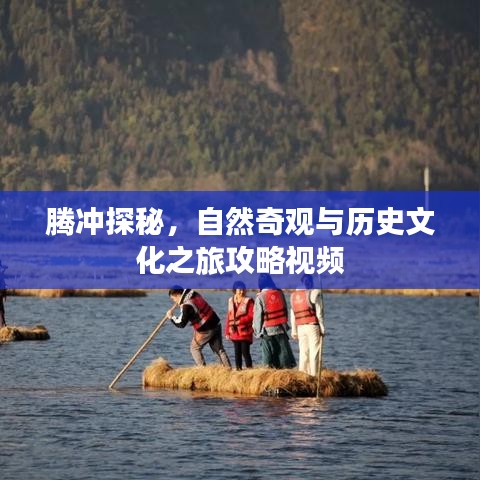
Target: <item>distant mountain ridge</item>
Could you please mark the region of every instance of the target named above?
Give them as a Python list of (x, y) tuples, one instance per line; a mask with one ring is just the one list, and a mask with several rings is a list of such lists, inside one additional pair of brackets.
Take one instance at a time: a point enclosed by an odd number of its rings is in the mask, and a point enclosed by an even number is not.
[(423, 189), (423, 168), (430, 165), (433, 189), (475, 189), (479, 187), (478, 99), (480, 78), (478, 41), (478, 3), (474, 1), (392, 0), (365, 3), (352, 0), (202, 0), (0, 0), (0, 188), (5, 189), (379, 189)]

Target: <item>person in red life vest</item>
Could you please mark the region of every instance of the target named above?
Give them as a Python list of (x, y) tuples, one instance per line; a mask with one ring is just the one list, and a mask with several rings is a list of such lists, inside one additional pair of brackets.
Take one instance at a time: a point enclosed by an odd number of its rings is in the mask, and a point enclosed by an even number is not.
[(309, 374), (313, 376), (317, 376), (319, 367), (322, 344), (325, 333), (324, 320), (324, 307), (322, 293), (320, 289), (313, 289), (313, 279), (311, 275), (306, 274), (301, 278), (304, 288), (294, 291), (291, 295), (291, 314), (292, 338), (299, 341), (299, 370)]
[(261, 274), (259, 277), (259, 287), (260, 291), (255, 299), (254, 308), (254, 319), (253, 323), (255, 336), (261, 339), (262, 362), (266, 365), (273, 368), (295, 368), (296, 362), (289, 341), (287, 333), (288, 329), (288, 313), (286, 300), (282, 290), (278, 289), (269, 274)]
[(254, 300), (246, 295), (246, 287), (244, 283), (240, 281), (236, 281), (233, 285), (232, 289), (233, 295), (228, 301), (228, 306), (226, 326), (225, 332), (226, 338), (233, 342), (235, 354), (235, 363), (237, 371), (242, 369), (242, 355), (247, 369), (252, 367), (252, 360), (250, 352), (250, 346), (253, 341), (253, 322)]
[[(206, 365), (205, 359), (202, 352), (205, 345), (209, 344), (212, 351), (216, 354), (223, 365), (229, 368), (231, 367), (230, 360), (223, 346), (221, 324), (219, 317), (213, 309), (199, 293), (190, 289), (184, 289), (179, 286), (174, 286), (169, 291), (169, 296), (175, 304), (167, 313), (168, 317), (177, 328), (184, 328), (189, 322), (193, 326), (194, 332), (190, 348), (191, 353), (196, 365)], [(174, 311), (178, 306), (181, 311), (179, 316), (173, 316)]]

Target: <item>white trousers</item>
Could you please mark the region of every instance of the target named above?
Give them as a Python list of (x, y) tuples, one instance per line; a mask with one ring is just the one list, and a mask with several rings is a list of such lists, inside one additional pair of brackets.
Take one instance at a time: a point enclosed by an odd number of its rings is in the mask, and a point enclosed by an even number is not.
[(299, 370), (309, 374), (316, 377), (318, 373), (320, 353), (323, 339), (320, 333), (320, 329), (318, 325), (309, 324), (305, 325), (297, 325), (297, 331), (299, 346)]

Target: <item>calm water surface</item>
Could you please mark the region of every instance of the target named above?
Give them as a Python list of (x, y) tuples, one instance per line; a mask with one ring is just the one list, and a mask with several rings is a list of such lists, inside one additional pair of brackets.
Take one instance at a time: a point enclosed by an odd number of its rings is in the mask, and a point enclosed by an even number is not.
[[(76, 298), (57, 299), (9, 298), (7, 305), (8, 322), (23, 325), (43, 324), (49, 329), (52, 339), (45, 342), (19, 342), (0, 345), (0, 479), (34, 479), (269, 478), (275, 476), (282, 478), (479, 479), (479, 306), (476, 298), (416, 298), (333, 295), (325, 297), (328, 334), (325, 340), (324, 364), (333, 369), (376, 368), (391, 390), (384, 399), (281, 399), (202, 395), (189, 392), (143, 391), (140, 385), (142, 368), (161, 355), (177, 366), (191, 363), (189, 348), (191, 329), (179, 330), (168, 324), (117, 385), (119, 390), (111, 393), (106, 387), (151, 332), (169, 305), (165, 295), (153, 294), (145, 298), (96, 299)], [(225, 314), (227, 294), (205, 294), (220, 314)], [(254, 361), (259, 361), (259, 344), (252, 345)], [(228, 351), (233, 359), (232, 347), (227, 341)], [(209, 350), (207, 360), (214, 360)]]

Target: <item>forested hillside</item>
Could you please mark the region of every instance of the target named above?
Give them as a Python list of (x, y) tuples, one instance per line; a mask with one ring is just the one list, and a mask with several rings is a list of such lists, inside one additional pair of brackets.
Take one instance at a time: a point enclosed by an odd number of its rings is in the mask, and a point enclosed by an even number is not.
[(479, 137), (479, 87), (478, 4), (475, 0), (449, 1), (371, 0), (0, 0), (0, 187), (4, 189), (423, 189), (422, 170), (427, 163), (431, 168), (432, 189), (478, 189)]

